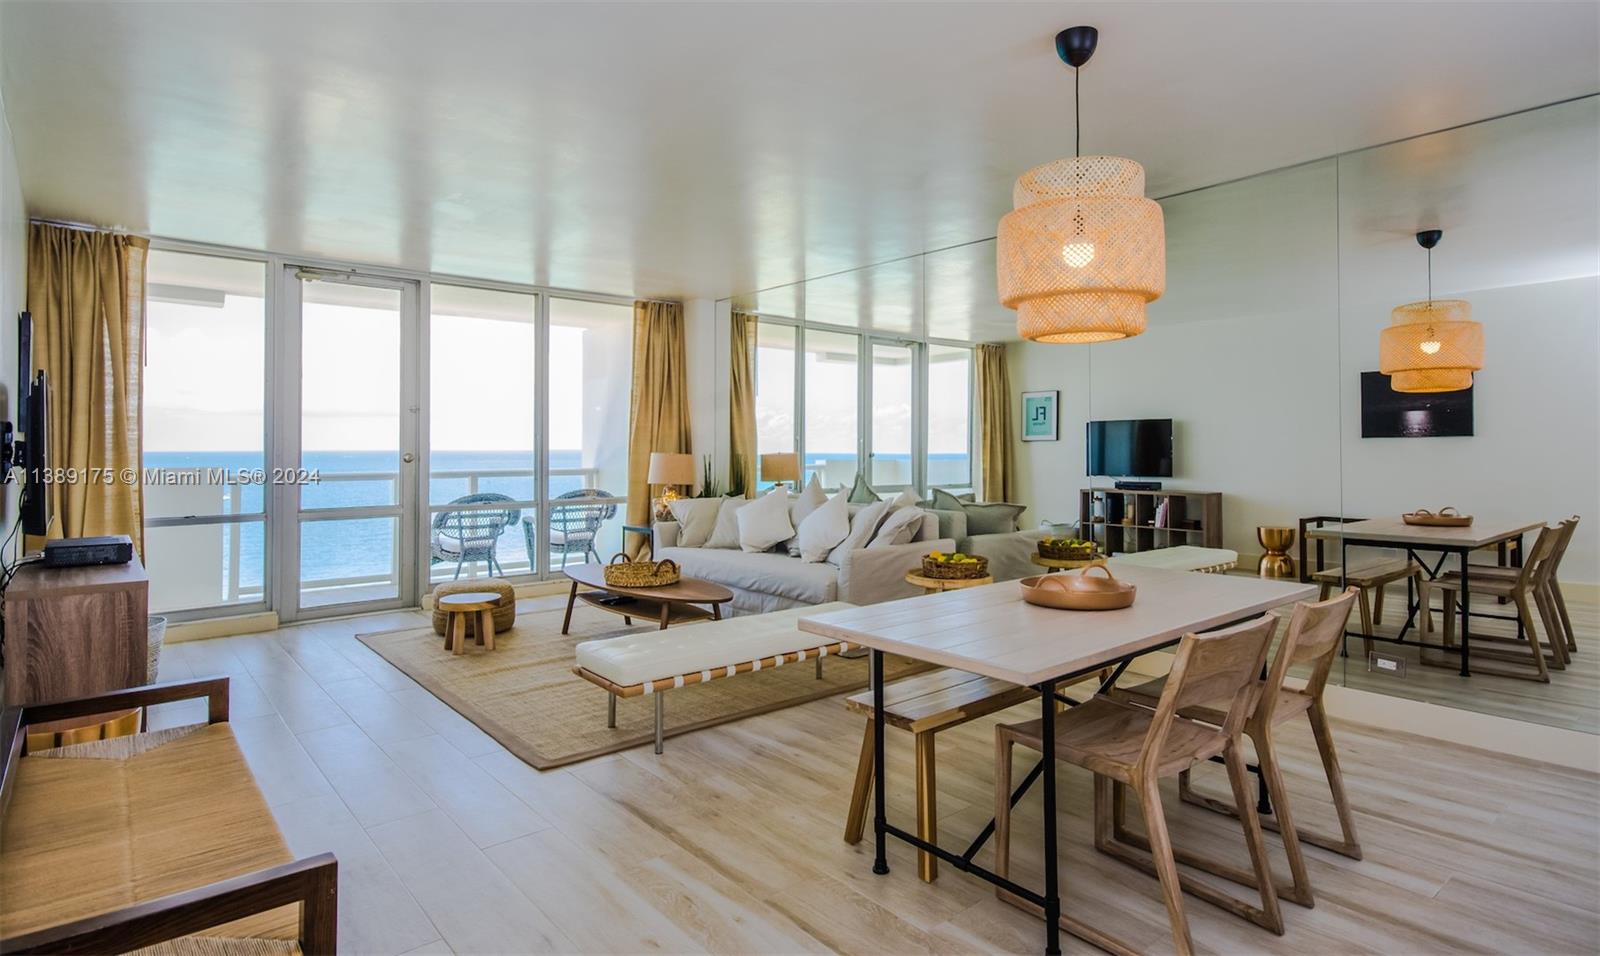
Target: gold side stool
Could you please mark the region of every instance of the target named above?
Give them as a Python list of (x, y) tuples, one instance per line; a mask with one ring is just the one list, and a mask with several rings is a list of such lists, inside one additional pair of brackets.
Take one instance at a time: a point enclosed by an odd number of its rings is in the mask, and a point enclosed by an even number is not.
[(1266, 578), (1290, 578), (1296, 576), (1295, 561), (1288, 555), (1295, 542), (1295, 529), (1287, 527), (1261, 526), (1257, 528), (1257, 539), (1264, 552), (1258, 561), (1257, 570), (1259, 576)]

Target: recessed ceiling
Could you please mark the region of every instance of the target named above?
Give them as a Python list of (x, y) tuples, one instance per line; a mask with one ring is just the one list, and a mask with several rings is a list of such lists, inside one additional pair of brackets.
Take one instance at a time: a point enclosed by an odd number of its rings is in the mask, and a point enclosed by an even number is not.
[(29, 213), (177, 238), (460, 275), (624, 294), (720, 297), (992, 236), (1018, 172), (1071, 149), (1071, 76), (1052, 50), (1054, 32), (1077, 21), (1100, 27), (1101, 48), (1083, 74), (1084, 150), (1132, 156), (1147, 166), (1150, 195), (1161, 195), (1595, 91), (1600, 77), (1600, 7), (1593, 3), (681, 4), (0, 3), (0, 77)]

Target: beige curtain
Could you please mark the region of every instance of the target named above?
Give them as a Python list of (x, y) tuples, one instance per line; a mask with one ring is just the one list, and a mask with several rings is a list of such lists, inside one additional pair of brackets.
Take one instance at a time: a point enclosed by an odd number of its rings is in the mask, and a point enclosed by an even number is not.
[(142, 441), (142, 375), (147, 239), (35, 222), (30, 224), (27, 299), (34, 325), (33, 354), (36, 368), (45, 371), (49, 387), (48, 434), (50, 467), (70, 479), (47, 485), (53, 519), (47, 538), (128, 534), (143, 554)]
[[(647, 480), (651, 452), (689, 453), (691, 449), (686, 360), (686, 338), (682, 306), (678, 303), (651, 301), (635, 301), (627, 516), (629, 525), (644, 526), (650, 524), (652, 491)], [(635, 556), (643, 550), (643, 537), (630, 535), (627, 549)]]
[(1010, 502), (1013, 498), (1016, 469), (1012, 417), (1012, 394), (1005, 345), (990, 343), (977, 346), (977, 387), (980, 421), (981, 489), (983, 501)]
[(754, 497), (757, 473), (754, 365), (757, 333), (757, 316), (736, 311), (732, 315), (730, 382), (730, 482), (736, 484), (742, 476), (746, 497)]

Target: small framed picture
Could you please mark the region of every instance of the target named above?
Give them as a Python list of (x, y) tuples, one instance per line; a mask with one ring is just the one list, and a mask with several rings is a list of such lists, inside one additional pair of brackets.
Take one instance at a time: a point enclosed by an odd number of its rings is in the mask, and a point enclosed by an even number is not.
[(1055, 390), (1026, 391), (1022, 395), (1022, 441), (1055, 441), (1059, 440), (1058, 423), (1058, 413), (1059, 391)]

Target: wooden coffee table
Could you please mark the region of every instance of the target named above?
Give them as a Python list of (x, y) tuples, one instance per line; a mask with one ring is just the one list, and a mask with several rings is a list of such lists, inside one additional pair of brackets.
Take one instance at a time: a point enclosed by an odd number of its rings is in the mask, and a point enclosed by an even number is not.
[[(603, 564), (589, 563), (563, 569), (572, 584), (562, 628), (563, 635), (568, 633), (574, 604), (580, 600), (592, 607), (621, 616), (630, 625), (634, 617), (658, 620), (661, 630), (678, 623), (721, 619), (721, 605), (733, 600), (733, 592), (722, 586), (705, 580), (683, 577), (675, 584), (658, 587), (640, 588), (615, 587), (606, 584)], [(580, 592), (580, 586), (595, 590)]]

